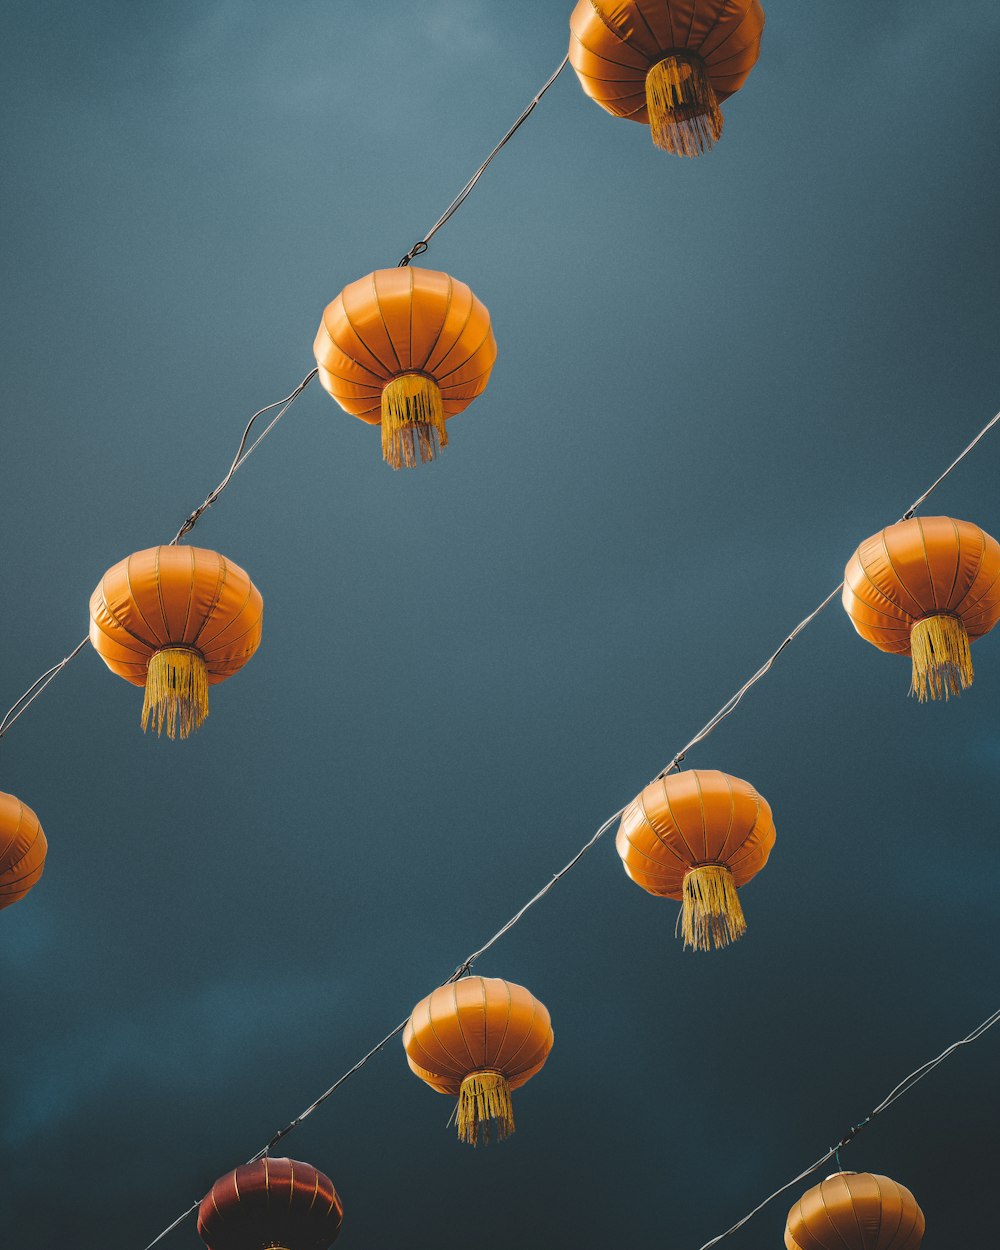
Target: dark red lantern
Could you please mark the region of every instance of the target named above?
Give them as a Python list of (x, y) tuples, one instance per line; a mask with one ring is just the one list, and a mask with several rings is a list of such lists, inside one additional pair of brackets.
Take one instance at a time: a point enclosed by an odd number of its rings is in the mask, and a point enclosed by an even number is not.
[(239, 1167), (217, 1181), (199, 1207), (198, 1232), (210, 1250), (327, 1250), (339, 1235), (343, 1217), (343, 1206), (332, 1181), (310, 1164), (285, 1158), (265, 1158)]

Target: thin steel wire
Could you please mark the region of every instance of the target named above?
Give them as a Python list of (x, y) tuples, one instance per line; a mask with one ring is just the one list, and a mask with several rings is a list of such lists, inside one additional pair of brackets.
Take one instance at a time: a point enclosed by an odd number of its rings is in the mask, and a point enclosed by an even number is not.
[(568, 64), (568, 53), (556, 69), (510, 128), (458, 194), (435, 224), (411, 248), (400, 260), (397, 267), (407, 267), (413, 259), (427, 251), (430, 241), (465, 201), (493, 160), (535, 109), (542, 98), (555, 82)]
[[(703, 741), (734, 711), (751, 688), (769, 672), (780, 655), (829, 604), (842, 591), (843, 581), (789, 633), (761, 666), (723, 705), (654, 779), (661, 779), (679, 767), (689, 750)], [(970, 1035), (950, 1047), (937, 1058), (907, 1077), (879, 1107), (836, 1146), (773, 1194), (728, 1231), (700, 1248), (707, 1250), (741, 1227), (768, 1203), (822, 1166), (863, 1127), (958, 1048), (975, 1039), (1000, 1018), (999, 1011)], [(623, 806), (603, 822), (595, 832), (551, 879), (479, 948), (465, 959), (442, 984), (449, 984), (470, 971), (478, 959), (488, 951), (566, 876), (603, 837), (624, 812)], [(302, 1112), (274, 1134), (267, 1145), (250, 1158), (250, 1162), (260, 1159), (328, 1099), (334, 1092), (359, 1071), (405, 1028), (408, 1016), (345, 1072)], [(935, 481), (907, 510), (902, 519), (908, 519), (1000, 420), (999, 411)], [(196, 1204), (145, 1248), (149, 1250), (197, 1208)]]
[[(317, 374), (318, 370), (313, 368), (288, 396), (261, 409), (252, 416), (245, 429), (235, 456), (225, 476), (198, 508), (189, 515), (168, 545), (177, 545), (185, 535), (193, 529), (203, 515), (216, 501), (248, 458), (270, 433)], [(83, 638), (70, 653), (40, 676), (15, 702), (0, 722), (1, 739), (47, 687), (84, 648), (89, 640), (89, 635)], [(248, 448), (247, 441), (255, 423), (260, 417), (276, 408), (279, 410)]]
[(960, 1048), (975, 1041), (1000, 1021), (1000, 1009), (992, 1014), (965, 1037), (953, 1043), (934, 1059), (922, 1065), (898, 1084), (890, 1094), (870, 1112), (868, 1116), (846, 1133), (837, 1145), (832, 1147), (811, 1165), (771, 1194), (727, 1230), (704, 1244), (699, 1250), (709, 1250), (739, 1230), (776, 1198), (807, 1178), (832, 1159), (836, 1159), (839, 1167), (839, 1150), (845, 1147), (878, 1116)]
[(4, 736), (12, 726), (58, 674), (76, 657), (89, 641), (89, 635), (84, 637), (70, 653), (40, 676), (19, 698), (8, 711), (0, 722), (0, 739)]
[[(216, 501), (229, 484), (235, 474), (278, 423), (298, 397), (317, 375), (319, 369), (313, 368), (288, 396), (261, 409), (252, 416), (245, 429), (236, 454), (225, 476), (198, 508), (193, 511), (183, 523), (169, 545), (177, 545), (185, 535), (193, 529), (203, 515)], [(280, 409), (250, 447), (246, 448), (247, 439), (255, 422), (262, 416), (276, 408)]]

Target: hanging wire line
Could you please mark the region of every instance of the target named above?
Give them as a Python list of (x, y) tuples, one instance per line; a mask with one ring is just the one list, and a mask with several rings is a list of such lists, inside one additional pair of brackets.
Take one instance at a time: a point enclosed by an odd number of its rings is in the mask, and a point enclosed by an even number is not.
[(984, 437), (1000, 420), (1000, 412), (998, 412), (980, 431), (948, 467), (910, 507), (903, 515), (903, 519), (910, 519), (916, 511), (937, 488), (966, 457)]
[(858, 1134), (878, 1116), (960, 1048), (975, 1041), (1000, 1021), (1000, 1009), (990, 1016), (965, 1037), (953, 1043), (935, 1058), (922, 1065), (896, 1086), (893, 1091), (860, 1122), (849, 1130), (836, 1146), (832, 1147), (816, 1161), (770, 1195), (727, 1230), (704, 1244), (699, 1250), (709, 1250), (739, 1230), (775, 1199), (807, 1178), (833, 1158), (840, 1169), (839, 1150), (850, 1144)]
[(8, 711), (0, 722), (0, 739), (4, 736), (11, 727), (46, 688), (81, 651), (90, 640), (87, 634), (70, 653), (40, 676), (19, 698)]
[(436, 222), (421, 239), (417, 241), (398, 263), (398, 267), (407, 267), (413, 259), (427, 251), (430, 241), (465, 201), (493, 160), (535, 109), (543, 97), (555, 82), (568, 64), (569, 58), (568, 53), (560, 63), (558, 67), (532, 99), (500, 141)]
[[(186, 519), (169, 545), (176, 545), (193, 529), (204, 513), (213, 505), (248, 458), (279, 422), (294, 402), (316, 376), (319, 370), (313, 369), (288, 396), (265, 407), (255, 413), (246, 426), (236, 454), (228, 471), (220, 483)], [(492, 161), (530, 115), (568, 64), (568, 53), (493, 150), (434, 225), (410, 250), (400, 261), (397, 267), (407, 266), (413, 258), (427, 251), (430, 241), (466, 200)], [(90, 638), (85, 637), (67, 656), (40, 676), (15, 702), (0, 722), (0, 739), (4, 735), (43, 691), (84, 648)], [(247, 441), (256, 420), (275, 409), (279, 410), (248, 448)]]
[[(235, 456), (226, 475), (198, 508), (189, 515), (168, 545), (177, 545), (183, 537), (193, 529), (203, 515), (216, 501), (248, 458), (275, 427), (291, 406), (317, 374), (318, 370), (313, 368), (289, 395), (261, 409), (252, 416), (245, 429)], [(0, 722), (0, 739), (4, 736), (14, 724), (49, 685), (85, 647), (89, 640), (89, 635), (83, 638), (67, 656), (47, 670), (18, 698)], [(275, 409), (279, 409), (248, 448), (247, 442), (256, 420)]]
[[(279, 422), (297, 398), (317, 375), (319, 369), (313, 368), (288, 396), (261, 409), (252, 416), (245, 429), (236, 454), (225, 476), (198, 508), (193, 511), (183, 523), (169, 545), (177, 545), (194, 527), (203, 515), (216, 501), (229, 484), (235, 474)], [(247, 441), (255, 423), (260, 417), (277, 408), (277, 413), (248, 448)]]
[[(782, 653), (833, 600), (842, 590), (842, 581), (788, 634), (760, 667), (723, 705), (655, 777), (654, 781), (665, 777), (678, 768), (688, 752), (708, 737), (720, 723), (733, 713), (750, 689), (768, 673)], [(564, 866), (560, 869), (478, 949), (464, 959), (442, 984), (450, 984), (470, 972), (476, 962), (498, 942), (579, 863), (625, 812), (624, 806), (605, 820)], [(824, 1164), (859, 1131), (960, 1046), (974, 1040), (1000, 1019), (999, 1011), (970, 1035), (950, 1047), (937, 1058), (910, 1075), (859, 1125), (844, 1139), (802, 1173), (773, 1194), (730, 1230), (700, 1249), (707, 1250), (739, 1228), (770, 1201)], [(273, 1135), (267, 1145), (247, 1161), (254, 1162), (266, 1156), (273, 1147), (296, 1128), (405, 1029), (408, 1017), (400, 1022), (307, 1107)], [(999, 411), (977, 434), (951, 464), (907, 510), (901, 519), (908, 519), (977, 445), (989, 430), (1000, 422)], [(196, 1202), (144, 1248), (151, 1250), (199, 1207)]]

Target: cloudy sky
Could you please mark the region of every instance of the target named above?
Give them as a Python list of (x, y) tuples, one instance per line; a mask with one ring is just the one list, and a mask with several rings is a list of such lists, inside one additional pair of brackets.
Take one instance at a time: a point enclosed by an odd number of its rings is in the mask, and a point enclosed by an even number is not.
[[(2, 743), (3, 786), (36, 808), (51, 842), (46, 876), (31, 897), (0, 915), (2, 1241), (23, 1250), (139, 1250), (219, 1175), (256, 1150), (483, 941), (663, 765), (839, 577), (855, 544), (902, 512), (1000, 405), (997, 118), (1000, 11), (993, 1), (769, 2), (761, 63), (725, 109), (725, 136), (710, 157), (686, 162), (655, 152), (645, 129), (602, 114), (566, 72), (424, 259), (470, 283), (491, 311), (501, 354), (487, 393), (454, 424), (439, 464), (395, 475), (381, 463), (377, 435), (311, 387), (194, 535), (246, 567), (265, 595), (265, 642), (249, 667), (213, 694), (211, 720), (187, 744), (142, 737), (139, 695), (86, 651)], [(86, 632), (88, 596), (106, 568), (133, 550), (165, 541), (223, 473), (247, 417), (305, 375), (321, 310), (348, 281), (397, 260), (430, 224), (564, 54), (570, 3), (261, 1), (7, 0), (0, 11), (2, 214), (4, 706)], [(473, 1154), (445, 1127), (450, 1105), (411, 1076), (395, 1042), (286, 1143), (331, 1176), (345, 1199), (344, 1249), (573, 1246), (696, 1249), (828, 1147), (903, 1076), (996, 1009), (1000, 635), (975, 645), (976, 685), (962, 700), (922, 708), (906, 698), (907, 664), (864, 645), (834, 603), (689, 764), (744, 776), (772, 803), (779, 838), (769, 866), (743, 893), (751, 931), (738, 947), (709, 957), (684, 954), (672, 937), (676, 909), (627, 881), (609, 836), (477, 969), (526, 984), (551, 1008), (557, 1043), (545, 1071), (516, 1096), (517, 1136)], [(911, 1187), (926, 1212), (929, 1250), (969, 1244), (980, 1235), (995, 1179), (999, 1035), (955, 1057), (843, 1154), (844, 1167), (885, 1172)], [(1000, 532), (997, 434), (940, 489), (931, 507)], [(789, 1198), (732, 1239), (733, 1250), (779, 1247)], [(199, 1246), (192, 1220), (164, 1245)]]

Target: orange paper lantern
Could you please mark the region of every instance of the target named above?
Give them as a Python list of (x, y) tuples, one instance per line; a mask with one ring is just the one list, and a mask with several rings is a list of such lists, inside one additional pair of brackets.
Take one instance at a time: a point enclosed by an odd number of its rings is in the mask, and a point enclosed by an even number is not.
[(0, 910), (21, 900), (41, 878), (47, 853), (47, 842), (35, 812), (13, 795), (0, 792)]
[(570, 60), (587, 95), (612, 115), (650, 125), (654, 144), (677, 155), (696, 156), (711, 148), (721, 135), (723, 120), (719, 104), (742, 86), (758, 58), (765, 16), (758, 0), (579, 0), (571, 16)]
[(947, 517), (910, 518), (888, 527), (862, 543), (846, 566), (842, 602), (857, 632), (880, 650), (912, 657), (911, 691), (921, 701), (957, 695), (974, 681), (969, 643), (988, 633), (1000, 618), (1000, 544), (977, 525)]
[(892, 1250), (918, 1250), (925, 1230), (924, 1216), (912, 1193), (903, 1186), (884, 1176), (866, 1173), (840, 1172), (829, 1177), (806, 1193), (789, 1213), (784, 1238), (786, 1250)]
[(475, 1146), (482, 1135), (487, 1136), (492, 1121), (501, 1140), (514, 1131), (511, 1091), (526, 1083), (546, 1062), (554, 1041), (548, 1010), (526, 989), (506, 980), (471, 976), (437, 989), (415, 1006), (402, 1037), (410, 1069), (436, 1091), (458, 1097), (457, 1112), (458, 1138)]
[(210, 1250), (327, 1250), (339, 1235), (343, 1217), (343, 1205), (331, 1180), (310, 1164), (291, 1159), (266, 1157), (239, 1167), (217, 1181), (199, 1206), (198, 1232)]
[(159, 733), (165, 726), (169, 738), (186, 737), (208, 716), (208, 686), (222, 682), (243, 667), (255, 652), (261, 640), (263, 604), (261, 595), (243, 569), (215, 552), (195, 547), (161, 546), (135, 553), (108, 570), (90, 600), (90, 641), (107, 666), (130, 683), (146, 687), (141, 726), (153, 720)]
[(430, 461), (448, 441), (446, 421), (463, 410), (486, 388), (497, 352), (488, 311), (467, 285), (441, 272), (410, 266), (376, 271), (346, 287), (326, 309), (314, 345), (320, 382), (345, 411), (370, 424), (381, 424), (383, 456), (394, 468)]
[(746, 924), (737, 890), (765, 866), (776, 838), (770, 806), (749, 783), (715, 770), (692, 770), (669, 775), (647, 786), (623, 813), (615, 844), (628, 876), (650, 894), (682, 901), (681, 925), (685, 947), (701, 950), (722, 947), (744, 936)]

